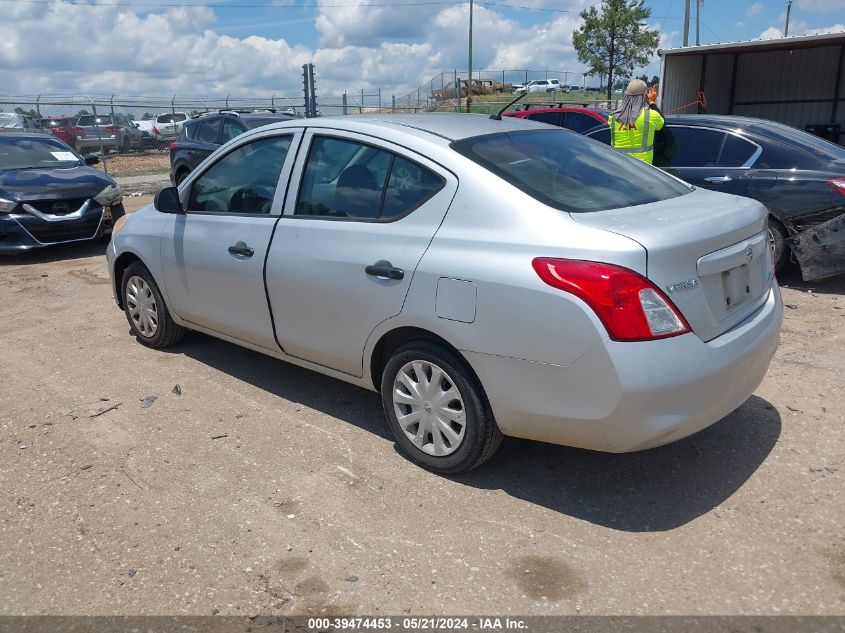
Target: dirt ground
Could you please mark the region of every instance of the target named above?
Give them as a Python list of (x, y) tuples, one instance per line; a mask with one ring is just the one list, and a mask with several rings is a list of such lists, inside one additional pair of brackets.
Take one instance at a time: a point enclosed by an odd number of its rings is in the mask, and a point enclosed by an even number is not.
[(397, 453), (384, 423), (377, 395), (196, 333), (170, 351), (151, 351), (135, 342), (113, 301), (101, 245), (58, 248), (0, 263), (0, 614), (531, 614), (845, 614), (845, 501), (843, 495), (845, 336), (845, 278), (804, 285), (794, 269), (781, 276), (786, 312), (781, 345), (762, 386), (740, 409), (710, 428), (682, 442), (638, 454), (611, 455), (509, 439), (489, 464), (468, 475), (446, 479), (416, 468)]

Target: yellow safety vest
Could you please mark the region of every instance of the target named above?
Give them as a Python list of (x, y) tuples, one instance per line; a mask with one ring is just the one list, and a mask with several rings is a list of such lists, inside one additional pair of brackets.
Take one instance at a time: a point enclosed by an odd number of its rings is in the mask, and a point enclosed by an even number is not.
[(655, 132), (663, 128), (664, 120), (661, 114), (646, 105), (637, 117), (634, 126), (627, 128), (622, 124), (615, 124), (611, 114), (608, 121), (611, 133), (611, 146), (633, 157), (644, 161), (650, 164), (653, 162), (653, 148)]

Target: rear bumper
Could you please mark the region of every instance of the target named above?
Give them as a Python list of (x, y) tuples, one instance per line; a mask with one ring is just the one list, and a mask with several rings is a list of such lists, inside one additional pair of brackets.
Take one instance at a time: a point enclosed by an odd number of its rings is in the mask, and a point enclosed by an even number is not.
[(95, 138), (77, 138), (77, 150), (90, 149), (99, 149), (101, 145), (105, 149), (113, 149), (118, 147), (118, 141), (116, 137), (111, 136), (109, 137), (103, 137), (102, 140)]
[(706, 343), (692, 333), (668, 339), (636, 343), (605, 340), (568, 367), (469, 352), (464, 353), (481, 379), (500, 428), (506, 435), (609, 452), (628, 452), (642, 450), (679, 440), (716, 422), (740, 406), (758, 387), (778, 346), (783, 310), (779, 289), (775, 285), (766, 303), (743, 322), (728, 332)]

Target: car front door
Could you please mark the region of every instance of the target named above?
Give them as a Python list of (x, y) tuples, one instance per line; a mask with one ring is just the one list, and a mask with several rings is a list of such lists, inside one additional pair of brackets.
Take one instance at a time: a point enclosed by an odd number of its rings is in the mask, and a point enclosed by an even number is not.
[(162, 255), (165, 288), (171, 308), (181, 319), (266, 349), (277, 350), (264, 285), (264, 261), (274, 228), (282, 209), (286, 186), (301, 133), (297, 131), (268, 132), (243, 140), (190, 179), (180, 194), (185, 213), (175, 216), (165, 227), (162, 237)]
[(335, 131), (307, 133), (297, 161), (284, 214), (277, 227), (266, 263), (267, 288), (276, 328), (277, 339), (285, 353), (356, 376), (362, 376), (362, 356), (367, 339), (379, 323), (400, 313), (415, 270), (442, 220), (458, 187), (453, 174), (422, 156), (369, 137)]

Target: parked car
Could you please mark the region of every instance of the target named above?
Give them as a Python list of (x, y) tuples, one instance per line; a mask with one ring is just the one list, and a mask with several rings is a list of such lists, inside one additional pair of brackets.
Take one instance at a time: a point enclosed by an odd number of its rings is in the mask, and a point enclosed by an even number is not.
[(59, 243), (92, 240), (110, 233), (113, 221), (124, 215), (121, 188), (107, 175), (92, 167), (99, 159), (95, 156), (82, 157), (66, 144), (51, 136), (22, 133), (0, 134), (0, 253), (14, 253)]
[(583, 91), (582, 87), (576, 85), (572, 85), (569, 87), (569, 91), (572, 92), (579, 92)]
[(164, 113), (157, 116), (155, 122), (152, 127), (151, 134), (156, 141), (171, 141), (176, 138), (183, 125), (189, 118), (188, 114), (181, 112), (173, 112), (171, 113)]
[(143, 119), (139, 120), (135, 120), (131, 123), (141, 132), (140, 147), (150, 147), (156, 144), (155, 143), (152, 132), (155, 123), (155, 119)]
[(141, 143), (142, 133), (125, 115), (118, 113), (112, 115), (100, 115), (96, 116), (89, 114), (80, 116), (75, 125), (82, 131), (77, 138), (77, 148), (81, 151), (98, 151), (102, 150), (106, 152), (110, 150), (126, 153), (133, 147), (138, 147)]
[[(654, 164), (696, 186), (749, 197), (761, 202), (769, 210), (769, 233), (777, 271), (794, 254), (806, 281), (845, 272), (845, 233), (832, 230), (845, 219), (836, 220), (845, 213), (845, 148), (791, 127), (775, 122), (736, 116), (702, 115), (670, 115), (666, 117), (667, 142), (656, 139)], [(586, 133), (590, 137), (610, 144), (609, 128), (603, 126)], [(820, 231), (825, 237), (827, 247), (820, 246)]]
[(214, 113), (204, 114), (193, 118), (184, 124), (176, 140), (170, 146), (170, 161), (171, 165), (170, 178), (172, 183), (178, 185), (206, 158), (222, 144), (249, 130), (265, 125), (295, 118), (295, 114), (264, 111), (254, 112), (221, 111)]
[(75, 119), (70, 117), (56, 117), (42, 119), (38, 122), (44, 129), (48, 130), (51, 134), (71, 147), (75, 149), (77, 145), (77, 138), (81, 133), (81, 129), (77, 128), (75, 124)]
[(578, 107), (545, 107), (529, 106), (528, 109), (503, 113), (503, 116), (522, 118), (566, 128), (581, 133), (591, 130), (601, 124), (607, 124), (610, 111)]
[(176, 187), (159, 191), (155, 203), (119, 221), (106, 255), (115, 296), (138, 342), (157, 349), (177, 343), (191, 328), (381, 393), (385, 414), (400, 449), (415, 462), (440, 473), (462, 472), (481, 464), (495, 452), (503, 434), (612, 452), (641, 450), (677, 440), (706, 427), (738, 407), (760, 383), (776, 348), (783, 310), (766, 239), (766, 209), (756, 201), (695, 188), (645, 164), (571, 132), (521, 119), (443, 113), (322, 118), (276, 124), (245, 132), (219, 149)]
[(560, 83), (558, 79), (546, 79), (542, 80), (535, 80), (530, 82), (523, 87), (523, 91), (530, 93), (539, 93), (560, 92), (564, 90), (564, 88)]
[(11, 132), (19, 132), (43, 134), (51, 133), (43, 127), (38, 121), (29, 115), (14, 113), (0, 112), (0, 133)]

